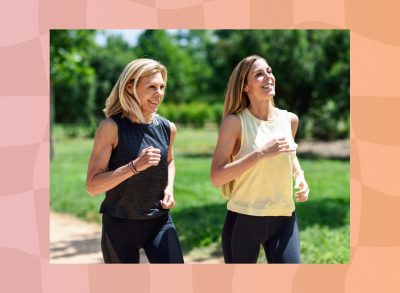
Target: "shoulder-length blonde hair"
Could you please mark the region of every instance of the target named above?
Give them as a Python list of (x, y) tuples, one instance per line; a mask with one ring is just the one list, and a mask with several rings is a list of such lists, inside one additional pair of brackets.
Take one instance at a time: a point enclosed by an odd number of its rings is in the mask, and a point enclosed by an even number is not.
[[(223, 118), (231, 114), (237, 114), (242, 112), (248, 107), (250, 103), (249, 98), (246, 92), (244, 92), (244, 87), (246, 83), (249, 72), (252, 66), (257, 60), (261, 59), (266, 61), (265, 58), (261, 57), (257, 55), (252, 55), (243, 59), (237, 64), (232, 73), (229, 79), (225, 95), (224, 102)], [(233, 189), (234, 180), (227, 183), (222, 185), (222, 192), (225, 197), (229, 198), (231, 193)], [(233, 161), (232, 156), (229, 161)]]
[[(136, 92), (136, 88), (138, 83), (142, 77), (146, 77), (156, 73), (161, 73), (162, 76), (165, 83), (167, 82), (167, 71), (164, 65), (154, 59), (141, 58), (132, 61), (126, 65), (123, 71), (120, 75), (109, 96), (106, 100), (106, 106), (104, 110), (107, 117), (120, 113), (122, 113), (123, 117), (131, 117), (138, 120), (141, 123), (146, 123), (141, 109), (141, 102)], [(127, 89), (127, 83), (132, 83), (133, 94), (129, 93)]]

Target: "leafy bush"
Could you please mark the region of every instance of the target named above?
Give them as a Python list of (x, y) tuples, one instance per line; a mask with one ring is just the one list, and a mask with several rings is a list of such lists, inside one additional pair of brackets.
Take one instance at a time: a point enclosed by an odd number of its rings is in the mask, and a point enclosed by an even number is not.
[(94, 137), (96, 132), (97, 127), (98, 126), (94, 123), (90, 124), (60, 124), (52, 125), (53, 130), (53, 134), (56, 139), (56, 140), (60, 140), (62, 141), (71, 138), (90, 138)]
[(190, 102), (192, 103), (180, 104), (164, 103), (160, 106), (159, 110), (159, 114), (174, 122), (177, 123), (198, 128), (204, 127), (206, 123), (220, 123), (222, 114), (222, 104), (208, 105), (210, 104), (199, 102)]
[[(297, 138), (321, 139), (337, 139), (349, 136), (350, 99), (350, 36), (348, 30), (151, 30), (144, 30), (135, 45), (131, 45), (122, 38), (103, 32), (87, 30), (52, 30), (50, 36), (51, 117), (58, 123), (92, 123), (103, 116), (104, 102), (117, 78), (127, 62), (140, 57), (156, 58), (168, 68), (168, 81), (166, 98), (159, 112), (172, 121), (185, 125), (200, 127), (209, 123), (220, 123), (223, 99), (229, 77), (237, 63), (246, 56), (257, 54), (266, 58), (272, 68), (277, 81), (275, 102), (277, 106), (295, 113), (301, 118)], [(95, 36), (99, 33), (103, 33), (107, 38), (105, 45), (97, 44)], [(71, 136), (79, 135), (72, 130)]]

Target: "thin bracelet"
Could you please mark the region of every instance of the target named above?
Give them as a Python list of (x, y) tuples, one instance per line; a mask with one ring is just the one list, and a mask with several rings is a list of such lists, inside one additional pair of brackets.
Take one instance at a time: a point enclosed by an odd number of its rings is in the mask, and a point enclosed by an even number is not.
[(133, 161), (132, 161), (128, 163), (128, 166), (131, 171), (133, 174), (137, 174), (138, 173), (138, 169), (137, 171), (135, 164), (134, 165)]

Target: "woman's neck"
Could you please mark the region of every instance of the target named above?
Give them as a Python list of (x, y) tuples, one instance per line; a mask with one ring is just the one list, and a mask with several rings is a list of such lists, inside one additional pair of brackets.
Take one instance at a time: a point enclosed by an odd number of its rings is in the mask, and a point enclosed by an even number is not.
[(137, 117), (131, 114), (130, 116), (129, 114), (129, 120), (130, 120), (134, 123), (138, 123), (149, 124), (153, 121), (154, 115), (154, 113), (152, 113), (148, 115), (143, 115), (144, 121), (145, 122), (140, 121)]
[(154, 115), (153, 113), (147, 116), (144, 116), (144, 123), (146, 124), (150, 124), (153, 120)]
[(267, 101), (263, 101), (258, 103), (250, 103), (249, 107), (248, 108), (252, 115), (261, 120), (267, 121), (269, 120), (273, 120), (276, 114), (275, 113), (274, 107), (271, 100)]

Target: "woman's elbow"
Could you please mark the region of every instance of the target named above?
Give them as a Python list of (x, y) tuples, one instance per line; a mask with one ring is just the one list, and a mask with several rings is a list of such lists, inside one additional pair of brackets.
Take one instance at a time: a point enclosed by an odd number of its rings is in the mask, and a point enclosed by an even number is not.
[(93, 197), (99, 194), (100, 192), (97, 191), (95, 187), (91, 184), (89, 183), (91, 182), (87, 182), (86, 185), (86, 190), (89, 195)]
[(220, 178), (220, 176), (218, 176), (218, 172), (211, 170), (211, 175), (210, 173), (211, 181), (214, 187), (220, 187), (224, 184), (223, 183)]
[(97, 194), (95, 190), (87, 187), (86, 190), (88, 194), (92, 197), (95, 197)]

